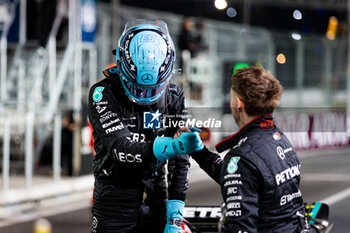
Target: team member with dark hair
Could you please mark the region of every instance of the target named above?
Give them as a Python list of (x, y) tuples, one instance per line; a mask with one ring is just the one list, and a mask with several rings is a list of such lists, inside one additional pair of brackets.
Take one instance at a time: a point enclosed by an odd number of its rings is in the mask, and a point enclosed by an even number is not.
[(193, 154), (193, 158), (197, 161), (202, 169), (221, 186), (222, 195), (227, 208), (224, 232), (241, 233), (247, 232), (251, 233), (262, 232), (270, 233), (274, 232), (287, 233), (301, 232), (304, 222), (304, 210), (303, 201), (299, 187), (300, 179), (300, 164), (296, 153), (289, 141), (282, 131), (276, 127), (273, 121), (272, 114), (281, 99), (282, 87), (277, 79), (264, 69), (255, 67), (250, 67), (238, 70), (232, 78), (232, 84), (230, 94), (230, 105), (234, 119), (240, 130), (216, 145), (217, 152), (221, 152), (230, 149), (223, 159), (217, 154), (211, 152), (206, 148)]
[[(116, 52), (116, 64), (109, 67), (103, 72), (106, 78), (91, 87), (89, 97), (89, 117), (93, 130), (95, 154), (93, 164), (95, 180), (92, 228), (93, 233), (141, 232), (168, 233), (176, 233), (181, 232), (182, 213), (188, 185), (188, 175), (189, 167), (188, 154), (202, 149), (203, 145), (200, 140), (198, 132), (189, 132), (176, 139), (172, 138), (177, 128), (160, 128), (160, 119), (168, 115), (182, 114), (184, 106), (184, 98), (182, 90), (169, 82), (174, 72), (175, 49), (165, 23), (161, 21), (138, 20), (127, 24), (119, 42)], [(168, 186), (165, 177), (165, 165), (168, 158)]]

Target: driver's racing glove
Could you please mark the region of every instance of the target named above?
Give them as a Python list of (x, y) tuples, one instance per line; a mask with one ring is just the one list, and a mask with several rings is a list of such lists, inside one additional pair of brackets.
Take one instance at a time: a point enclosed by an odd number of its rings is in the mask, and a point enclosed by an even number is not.
[(176, 139), (169, 137), (156, 137), (153, 146), (153, 151), (156, 158), (161, 161), (164, 161), (174, 157), (175, 155), (180, 154), (190, 154), (202, 150), (204, 146), (200, 138), (199, 133), (197, 128), (196, 132), (182, 132), (180, 136)]
[(183, 216), (182, 214), (184, 209), (185, 204), (183, 201), (177, 200), (168, 200), (166, 204), (167, 214), (167, 223), (165, 227), (164, 233), (182, 233), (181, 222), (182, 224)]

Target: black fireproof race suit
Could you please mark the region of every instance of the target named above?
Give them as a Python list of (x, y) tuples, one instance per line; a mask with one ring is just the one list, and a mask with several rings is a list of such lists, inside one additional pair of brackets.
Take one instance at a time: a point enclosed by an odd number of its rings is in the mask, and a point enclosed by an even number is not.
[(165, 177), (165, 162), (158, 161), (153, 154), (153, 142), (156, 136), (173, 136), (177, 129), (172, 128), (144, 129), (144, 114), (159, 111), (162, 115), (156, 122), (148, 119), (156, 125), (165, 116), (181, 114), (184, 107), (184, 98), (182, 90), (170, 83), (162, 100), (151, 106), (145, 106), (134, 104), (127, 98), (121, 85), (117, 70), (115, 66), (104, 71), (106, 78), (91, 87), (89, 95), (89, 119), (93, 127), (94, 145), (96, 152), (93, 162), (95, 184), (93, 197), (94, 201), (92, 209), (93, 216), (92, 225), (92, 232), (102, 233), (131, 232), (164, 232), (166, 213), (165, 204), (166, 198), (185, 201), (188, 184), (189, 160), (187, 155), (179, 155), (168, 161), (168, 190)]
[(223, 159), (217, 154), (210, 152), (206, 147), (201, 151), (194, 153), (193, 158), (197, 161), (201, 168), (221, 186), (222, 195), (227, 209), (224, 227), (224, 233), (242, 233), (246, 232), (253, 233), (259, 232), (260, 233), (290, 233), (299, 232), (304, 222), (304, 211), (303, 200), (299, 189), (300, 175), (300, 164), (296, 153), (286, 136), (275, 126), (271, 116), (261, 116), (244, 126), (240, 131), (216, 145), (217, 152), (221, 152), (230, 149)]

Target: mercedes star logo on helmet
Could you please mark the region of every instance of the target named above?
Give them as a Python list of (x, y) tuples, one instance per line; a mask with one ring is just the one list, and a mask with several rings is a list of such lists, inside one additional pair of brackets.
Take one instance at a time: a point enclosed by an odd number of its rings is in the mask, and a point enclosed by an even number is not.
[(150, 74), (144, 74), (142, 77), (142, 81), (146, 83), (149, 82), (151, 82), (153, 80), (153, 76)]

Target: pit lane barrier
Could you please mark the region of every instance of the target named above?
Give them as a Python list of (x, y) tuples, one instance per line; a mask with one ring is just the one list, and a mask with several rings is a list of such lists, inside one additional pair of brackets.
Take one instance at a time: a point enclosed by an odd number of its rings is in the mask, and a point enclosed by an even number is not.
[(72, 203), (83, 200), (89, 200), (92, 196), (92, 192), (94, 180), (93, 175), (87, 175), (79, 177), (63, 180), (42, 184), (34, 185), (30, 188), (15, 188), (4, 191), (0, 191), (0, 219), (6, 219), (15, 214), (24, 213), (39, 209), (63, 205), (63, 204)]

